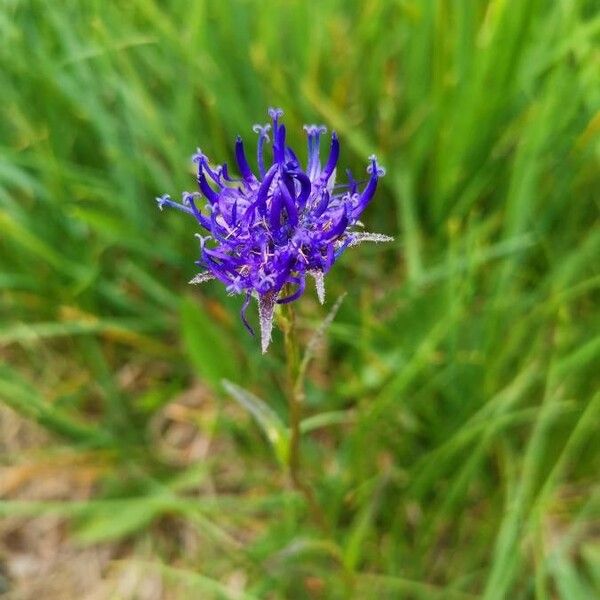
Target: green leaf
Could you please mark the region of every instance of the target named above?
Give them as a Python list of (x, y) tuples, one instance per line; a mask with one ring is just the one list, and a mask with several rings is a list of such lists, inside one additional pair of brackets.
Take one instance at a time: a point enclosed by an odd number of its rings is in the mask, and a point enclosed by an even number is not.
[(143, 529), (162, 513), (168, 510), (170, 502), (166, 499), (142, 497), (138, 499), (119, 501), (118, 511), (114, 505), (98, 510), (96, 514), (87, 516), (85, 523), (78, 528), (76, 534), (80, 541), (90, 544), (121, 539)]
[(228, 394), (253, 416), (271, 444), (278, 460), (282, 465), (286, 464), (289, 447), (289, 436), (287, 428), (276, 413), (261, 399), (242, 388), (227, 380), (223, 380), (222, 384)]
[(348, 411), (328, 411), (307, 417), (301, 421), (300, 428), (302, 433), (306, 433), (332, 425), (338, 425), (349, 424), (355, 421), (355, 415)]

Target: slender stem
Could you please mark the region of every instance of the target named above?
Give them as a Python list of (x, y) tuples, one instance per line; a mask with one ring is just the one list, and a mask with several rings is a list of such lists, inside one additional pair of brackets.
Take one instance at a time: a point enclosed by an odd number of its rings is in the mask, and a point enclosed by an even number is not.
[[(301, 472), (301, 429), (302, 407), (305, 399), (304, 380), (306, 366), (300, 355), (300, 348), (297, 335), (294, 306), (290, 303), (283, 306), (281, 325), (283, 331), (287, 370), (287, 393), (289, 409), (290, 431), (290, 436), (288, 460), (289, 475), (293, 487), (304, 496), (314, 522), (328, 538), (332, 538), (331, 528), (311, 486), (302, 479)], [(348, 595), (353, 595), (354, 581), (352, 572), (347, 568), (334, 543), (335, 556), (339, 564)]]
[(303, 379), (301, 375), (301, 364), (295, 319), (295, 313), (292, 303), (283, 306), (282, 325), (286, 358), (287, 372), (287, 390), (290, 425), (290, 436), (288, 460), (288, 464), (290, 479), (294, 488), (304, 495), (314, 519), (319, 526), (328, 533), (328, 525), (322, 510), (316, 499), (313, 489), (304, 481), (301, 475), (301, 457), (300, 446), (301, 434), (300, 427), (302, 415), (302, 407), (304, 400), (304, 390)]

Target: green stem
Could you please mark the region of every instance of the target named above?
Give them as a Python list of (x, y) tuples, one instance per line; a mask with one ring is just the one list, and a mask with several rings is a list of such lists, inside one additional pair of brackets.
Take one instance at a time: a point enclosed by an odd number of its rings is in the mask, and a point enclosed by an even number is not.
[(328, 533), (327, 521), (321, 508), (317, 501), (313, 490), (303, 479), (301, 475), (301, 455), (300, 446), (301, 434), (300, 427), (302, 416), (302, 407), (304, 400), (304, 383), (301, 374), (301, 363), (295, 319), (295, 313), (292, 303), (283, 306), (281, 325), (283, 330), (287, 370), (287, 390), (290, 425), (290, 436), (288, 456), (288, 462), (289, 474), (292, 486), (304, 496), (315, 521), (324, 531)]

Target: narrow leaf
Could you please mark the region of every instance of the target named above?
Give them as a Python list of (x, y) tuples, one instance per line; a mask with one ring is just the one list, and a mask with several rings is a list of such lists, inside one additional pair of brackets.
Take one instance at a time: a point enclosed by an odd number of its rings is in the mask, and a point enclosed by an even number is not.
[(273, 447), (279, 461), (285, 465), (288, 449), (288, 432), (286, 427), (279, 417), (264, 401), (253, 394), (227, 380), (223, 380), (222, 384), (228, 394), (252, 415), (262, 430)]

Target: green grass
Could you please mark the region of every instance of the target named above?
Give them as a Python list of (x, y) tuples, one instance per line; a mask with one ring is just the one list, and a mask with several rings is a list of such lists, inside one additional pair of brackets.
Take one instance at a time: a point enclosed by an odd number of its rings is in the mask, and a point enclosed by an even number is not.
[[(588, 599), (600, 594), (598, 384), (600, 347), (598, 191), (600, 187), (600, 11), (595, 0), (459, 1), (426, 0), (198, 2), (135, 0), (129, 2), (3, 0), (0, 13), (0, 402), (54, 434), (44, 448), (5, 450), (0, 460), (8, 470), (44, 459), (99, 469), (90, 500), (7, 495), (0, 503), (2, 518), (53, 514), (65, 518), (74, 544), (124, 543), (127, 550), (114, 568), (128, 562), (159, 575), (174, 598), (379, 598)], [(266, 358), (237, 320), (238, 298), (227, 298), (218, 283), (190, 289), (197, 251), (193, 225), (181, 215), (157, 212), (153, 197), (193, 187), (189, 158), (197, 145), (213, 158), (231, 162), (234, 135), (247, 135), (271, 105), (283, 106), (294, 145), (303, 143), (301, 124), (320, 121), (339, 131), (343, 162), (359, 173), (374, 150), (388, 170), (377, 198), (365, 215), (369, 230), (395, 235), (396, 244), (360, 247), (347, 254), (327, 279), (329, 304), (344, 291), (349, 292), (310, 370), (302, 463), (332, 528), (327, 537), (314, 527), (302, 499), (292, 492), (258, 421), (220, 386), (225, 377), (268, 403), (279, 437), (287, 436), (282, 341), (278, 332)], [(160, 427), (176, 405), (205, 450), (189, 458)], [(308, 295), (299, 304), (301, 329), (307, 333), (328, 314)], [(174, 533), (183, 531), (199, 541), (187, 547)], [(236, 597), (231, 580), (235, 574), (244, 591)]]

